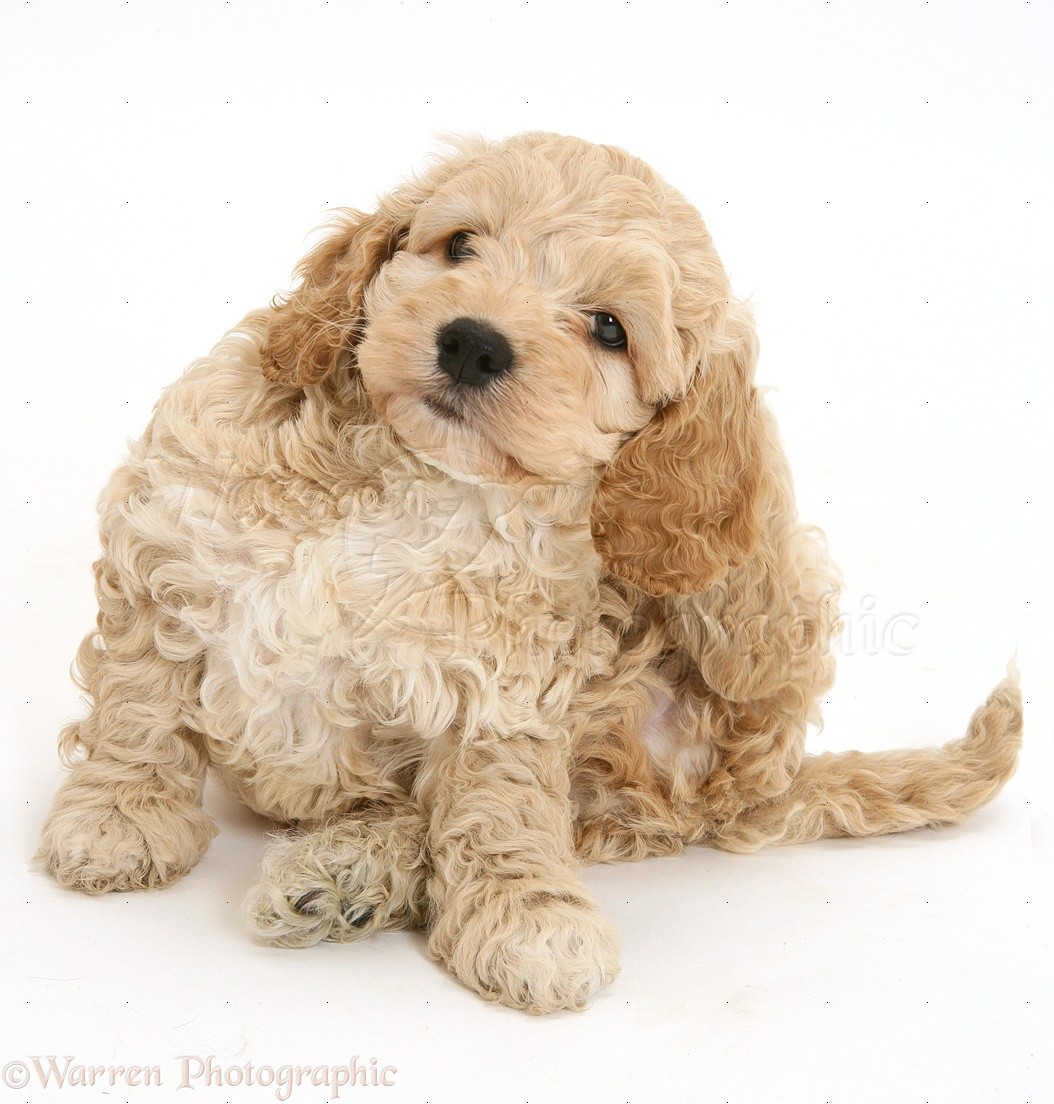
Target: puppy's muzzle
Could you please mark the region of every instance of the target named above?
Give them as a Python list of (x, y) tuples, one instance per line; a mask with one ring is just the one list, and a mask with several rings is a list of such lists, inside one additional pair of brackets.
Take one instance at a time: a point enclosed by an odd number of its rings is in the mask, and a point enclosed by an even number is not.
[(471, 318), (464, 317), (455, 320), (439, 330), (436, 338), (438, 367), (450, 377), (454, 384), (478, 388), (483, 387), (506, 374), (512, 366), (513, 360), (512, 350), (506, 338), (499, 332)]

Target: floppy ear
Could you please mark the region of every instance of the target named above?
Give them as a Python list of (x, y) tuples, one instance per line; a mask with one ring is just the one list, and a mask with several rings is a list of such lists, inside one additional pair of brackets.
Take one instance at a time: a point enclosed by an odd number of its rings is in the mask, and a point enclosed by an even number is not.
[(300, 284), (284, 302), (275, 302), (261, 349), (261, 367), (265, 376), (277, 382), (295, 386), (317, 383), (336, 367), (342, 355), (352, 350), (360, 329), (363, 291), (380, 267), (394, 253), (396, 232), (392, 220), (380, 214), (364, 215), (351, 210), (343, 212), (334, 224), (335, 231), (311, 251), (297, 267)]
[(707, 342), (686, 396), (659, 409), (649, 424), (623, 446), (602, 475), (593, 503), (591, 522), (595, 544), (610, 572), (652, 595), (697, 593), (721, 579), (731, 567), (748, 559), (760, 545), (773, 484), (768, 416), (752, 383), (758, 347), (752, 318), (744, 304), (729, 302), (722, 327)]

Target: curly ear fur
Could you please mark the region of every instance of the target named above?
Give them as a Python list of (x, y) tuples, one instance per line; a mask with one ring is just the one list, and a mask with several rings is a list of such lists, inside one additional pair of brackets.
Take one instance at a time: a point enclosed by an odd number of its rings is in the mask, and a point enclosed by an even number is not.
[(762, 539), (771, 474), (768, 470), (768, 417), (752, 382), (758, 345), (751, 316), (744, 304), (729, 302), (722, 327), (708, 341), (686, 396), (659, 409), (650, 423), (620, 449), (601, 478), (593, 504), (591, 522), (596, 546), (611, 573), (651, 595), (698, 593), (722, 578), (730, 568), (751, 557)]
[(391, 219), (380, 214), (370, 215), (344, 210), (334, 224), (335, 231), (314, 248), (297, 267), (300, 284), (284, 302), (275, 302), (261, 351), (261, 367), (265, 377), (291, 387), (317, 383), (336, 367), (342, 355), (352, 350), (358, 335), (364, 289), (380, 267), (395, 249), (396, 229)]

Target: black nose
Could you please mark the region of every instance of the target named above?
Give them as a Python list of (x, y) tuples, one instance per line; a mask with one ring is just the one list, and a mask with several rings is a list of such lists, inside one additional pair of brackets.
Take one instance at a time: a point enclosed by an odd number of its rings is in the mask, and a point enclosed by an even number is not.
[(436, 340), (438, 350), (437, 359), (438, 366), (451, 377), (454, 383), (474, 387), (481, 387), (505, 374), (511, 366), (513, 357), (509, 343), (501, 333), (470, 318), (465, 317), (454, 320), (439, 331)]

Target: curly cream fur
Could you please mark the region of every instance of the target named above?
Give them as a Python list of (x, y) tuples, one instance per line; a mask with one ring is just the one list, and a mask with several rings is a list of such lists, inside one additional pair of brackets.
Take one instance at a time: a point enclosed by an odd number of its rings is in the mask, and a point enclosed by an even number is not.
[[(63, 884), (92, 892), (167, 885), (197, 863), (215, 830), (200, 804), (210, 766), (252, 807), (284, 826), (246, 903), (250, 925), (261, 938), (287, 946), (361, 938), (386, 927), (427, 927), (431, 954), (484, 997), (536, 1012), (582, 1007), (618, 970), (618, 937), (584, 887), (579, 864), (669, 854), (694, 841), (736, 850), (835, 835), (865, 835), (961, 820), (994, 794), (1013, 770), (1023, 722), (1016, 676), (1009, 676), (975, 715), (965, 738), (940, 750), (806, 757), (804, 735), (832, 678), (839, 584), (818, 532), (800, 525), (775, 427), (752, 383), (757, 340), (696, 212), (645, 165), (620, 150), (534, 133), (499, 144), (471, 140), (383, 199), (372, 216), (347, 211), (302, 264), (294, 293), (246, 319), (164, 394), (145, 433), (102, 495), (97, 627), (78, 652), (77, 674), (93, 705), (88, 717), (63, 731), (61, 749), (73, 767), (45, 824), (39, 858)], [(514, 371), (487, 389), (457, 389), (436, 367), (436, 332), (466, 315), (505, 333), (515, 354)], [(593, 311), (614, 312), (630, 334), (624, 351), (602, 347), (590, 334)], [(471, 232), (472, 255), (454, 265), (445, 251), (454, 233)]]

